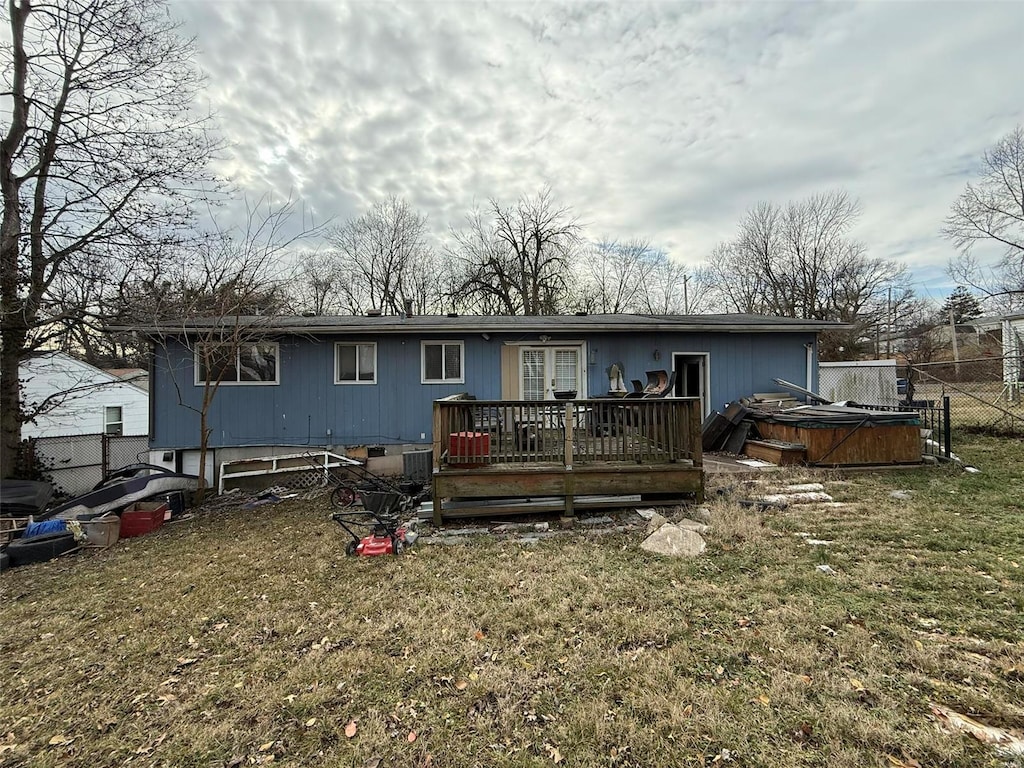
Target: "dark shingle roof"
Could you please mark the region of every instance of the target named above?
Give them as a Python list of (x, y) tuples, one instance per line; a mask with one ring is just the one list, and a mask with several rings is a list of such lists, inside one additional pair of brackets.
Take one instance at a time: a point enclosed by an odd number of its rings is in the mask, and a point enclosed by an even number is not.
[[(238, 324), (246, 326), (265, 326), (267, 330), (289, 333), (344, 335), (349, 334), (391, 334), (429, 332), (603, 332), (813, 332), (846, 328), (844, 324), (838, 322), (772, 317), (737, 313), (698, 315), (648, 315), (602, 314), (534, 316), (447, 316), (425, 315), (408, 317), (390, 316), (289, 316), (238, 318)], [(222, 323), (226, 326), (235, 325), (234, 318), (227, 320), (197, 318), (147, 326), (113, 328), (109, 330), (135, 330), (159, 336), (169, 336), (209, 329)]]

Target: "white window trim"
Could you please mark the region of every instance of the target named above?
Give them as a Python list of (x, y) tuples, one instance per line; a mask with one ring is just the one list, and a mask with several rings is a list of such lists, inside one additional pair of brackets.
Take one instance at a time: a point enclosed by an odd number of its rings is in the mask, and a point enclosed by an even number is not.
[[(421, 384), (465, 384), (465, 368), (466, 364), (465, 353), (465, 343), (461, 340), (440, 339), (436, 340), (421, 340)], [(427, 345), (458, 345), (460, 349), (460, 377), (456, 379), (426, 379), (426, 370), (425, 351)], [(442, 352), (442, 369), (444, 364), (444, 356)]]
[[(235, 350), (236, 364), (236, 374), (239, 363), (240, 347), (246, 345), (274, 346), (276, 363), (275, 368), (275, 381), (232, 381), (210, 382), (219, 386), (272, 386), (279, 385), (280, 381), (281, 365), (280, 346), (278, 342), (265, 342), (255, 341), (237, 345)], [(193, 353), (194, 382), (195, 386), (204, 386), (206, 382), (200, 375), (201, 365), (200, 365), (198, 344)], [(199, 342), (204, 343), (216, 344), (219, 342)]]
[[(118, 424), (121, 426), (120, 435), (124, 435), (124, 418), (125, 414), (123, 405), (103, 405), (103, 434), (109, 434), (113, 435), (116, 433), (109, 433), (108, 429), (111, 425)], [(107, 421), (108, 411), (113, 408), (117, 408), (120, 409), (121, 417), (119, 421)]]
[[(378, 348), (376, 342), (362, 341), (347, 341), (343, 342), (336, 342), (334, 348), (334, 385), (377, 385), (378, 358)], [(368, 345), (373, 347), (373, 364), (374, 376), (372, 381), (354, 380), (342, 380), (338, 378), (338, 354), (339, 348), (343, 346), (352, 347), (366, 346)], [(358, 351), (356, 357), (357, 369), (358, 367)]]

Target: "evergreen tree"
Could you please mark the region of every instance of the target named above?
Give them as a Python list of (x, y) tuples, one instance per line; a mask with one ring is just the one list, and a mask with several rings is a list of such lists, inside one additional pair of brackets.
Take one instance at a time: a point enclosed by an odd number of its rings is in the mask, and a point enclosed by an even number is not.
[(946, 299), (939, 311), (938, 323), (948, 323), (951, 313), (955, 324), (965, 323), (982, 315), (982, 309), (979, 301), (966, 287), (958, 286)]

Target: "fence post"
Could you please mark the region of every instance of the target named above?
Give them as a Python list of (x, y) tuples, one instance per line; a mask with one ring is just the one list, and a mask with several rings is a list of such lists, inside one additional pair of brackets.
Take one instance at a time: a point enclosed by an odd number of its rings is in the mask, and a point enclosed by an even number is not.
[(101, 478), (106, 478), (110, 468), (110, 447), (109, 445), (110, 435), (102, 432), (101, 437)]
[(943, 427), (944, 449), (944, 454), (947, 459), (951, 457), (951, 429), (950, 416), (951, 412), (949, 395), (944, 395), (943, 400)]

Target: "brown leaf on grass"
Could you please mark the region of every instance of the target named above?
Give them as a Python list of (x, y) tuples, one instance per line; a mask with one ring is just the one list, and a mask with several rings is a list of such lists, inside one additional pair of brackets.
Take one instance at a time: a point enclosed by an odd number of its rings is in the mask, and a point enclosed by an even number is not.
[(316, 719), (317, 718), (313, 717), (308, 719), (305, 723), (305, 727), (309, 728), (314, 726), (316, 723)]
[(866, 688), (860, 680), (856, 678), (848, 678), (851, 685), (857, 693), (862, 693), (866, 692)]
[(54, 735), (48, 742), (48, 746), (66, 746), (74, 742), (74, 737), (70, 737), (63, 735)]
[(556, 745), (545, 743), (544, 746), (549, 756), (556, 765), (564, 759)]
[(258, 747), (258, 751), (263, 752), (268, 751), (273, 748), (276, 742), (272, 740), (271, 742), (267, 742)]
[(474, 639), (478, 641), (485, 639), (486, 633), (482, 630), (477, 630), (474, 635)]
[(956, 731), (968, 733), (983, 743), (994, 746), (999, 751), (1005, 754), (1017, 756), (1024, 756), (1024, 739), (1019, 735), (1003, 729), (986, 725), (970, 717), (938, 704), (930, 703), (929, 707), (942, 728), (947, 731)]
[(356, 736), (358, 728), (355, 720), (350, 720), (346, 726), (344, 732), (346, 737), (350, 739)]
[(458, 691), (462, 691), (466, 689), (469, 685), (468, 681), (464, 680), (465, 679), (460, 679), (455, 682), (454, 686)]
[(809, 723), (805, 721), (800, 723), (798, 727), (791, 732), (791, 737), (795, 743), (802, 745), (809, 743), (813, 737), (813, 726)]
[(415, 742), (417, 738), (417, 734), (416, 731), (412, 730), (413, 731), (410, 731), (407, 737), (407, 742), (411, 743)]
[(691, 717), (693, 712), (693, 704), (687, 704), (682, 713), (683, 717)]

